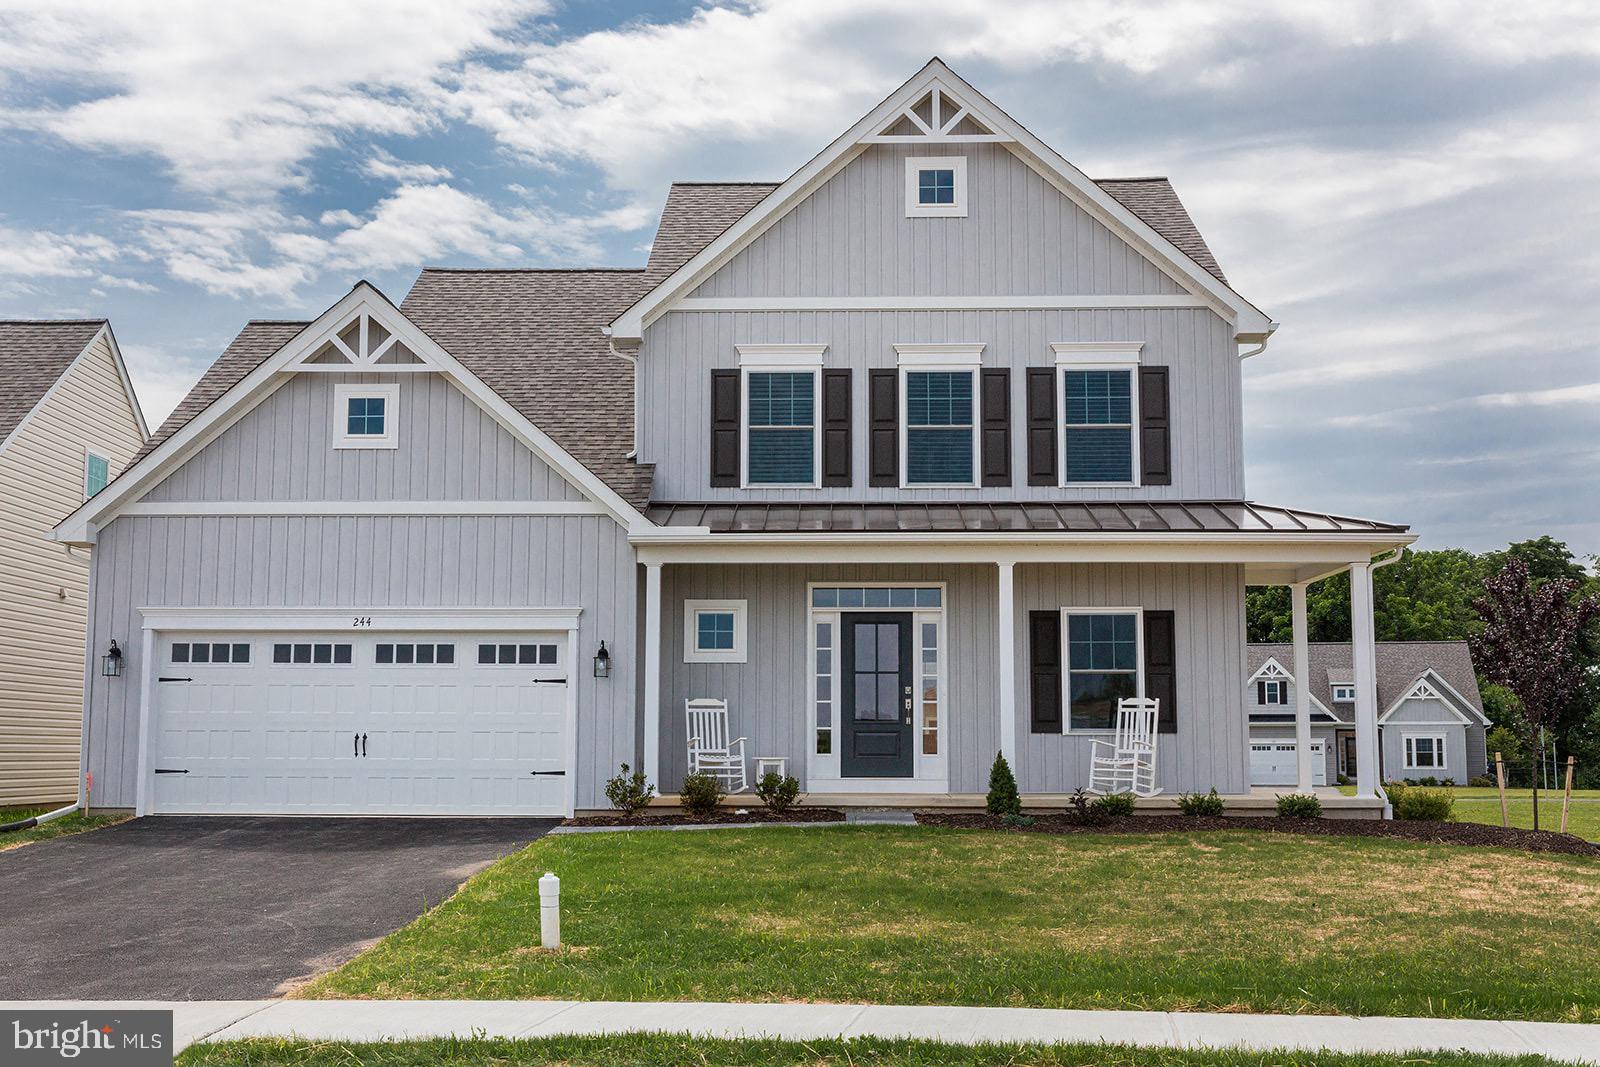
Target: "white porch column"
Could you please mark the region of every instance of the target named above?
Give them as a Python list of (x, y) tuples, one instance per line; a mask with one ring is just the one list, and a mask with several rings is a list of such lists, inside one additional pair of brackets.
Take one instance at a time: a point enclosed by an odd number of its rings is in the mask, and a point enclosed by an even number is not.
[(1017, 711), (1016, 704), (1014, 574), (1015, 562), (1000, 560), (997, 564), (998, 574), (998, 601), (997, 624), (998, 646), (998, 680), (999, 748), (1015, 774), (1017, 773), (1016, 744)]
[(646, 563), (645, 601), (643, 715), (643, 770), (649, 781), (661, 791), (661, 757), (660, 734), (661, 704), (661, 661), (662, 565), (658, 563)]
[(1310, 792), (1314, 786), (1314, 772), (1311, 749), (1310, 696), (1307, 604), (1307, 582), (1291, 583), (1294, 691), (1295, 695), (1295, 732), (1297, 748), (1298, 790)]
[(1357, 562), (1350, 565), (1353, 668), (1354, 672), (1357, 763), (1357, 791), (1359, 796), (1375, 796), (1377, 791), (1379, 755), (1375, 674), (1375, 632), (1372, 577), (1369, 562)]

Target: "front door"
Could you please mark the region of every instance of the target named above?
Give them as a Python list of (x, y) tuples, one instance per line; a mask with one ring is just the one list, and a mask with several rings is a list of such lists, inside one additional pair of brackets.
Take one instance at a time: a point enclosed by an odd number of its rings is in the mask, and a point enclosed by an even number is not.
[(844, 745), (841, 754), (841, 772), (844, 777), (913, 777), (912, 720), (913, 697), (912, 652), (913, 617), (906, 613), (848, 613), (843, 616), (842, 669)]
[(1351, 733), (1341, 733), (1340, 737), (1342, 753), (1340, 773), (1353, 778), (1357, 772), (1356, 737)]

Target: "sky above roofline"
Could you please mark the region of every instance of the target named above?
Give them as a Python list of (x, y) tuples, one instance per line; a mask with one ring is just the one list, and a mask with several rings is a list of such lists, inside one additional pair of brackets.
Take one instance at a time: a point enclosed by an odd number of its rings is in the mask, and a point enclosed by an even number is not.
[(0, 311), (0, 317), (110, 317), (151, 420), (157, 423), (248, 318), (312, 318), (364, 275), (398, 301), (423, 266), (641, 266), (671, 180), (774, 180), (789, 174), (935, 54), (1090, 176), (1168, 175), (1235, 287), (1285, 324), (1266, 352), (1245, 364), (1247, 487), (1256, 500), (1411, 523), (1428, 547), (1487, 548), (1548, 532), (1586, 553), (1600, 552), (1600, 300), (1600, 215), (1594, 207), (1600, 156), (1600, 12), (1567, 3), (1112, 3), (791, 0), (721, 4), (568, 5), (530, 0), (354, 0), (344, 4), (0, 3)]

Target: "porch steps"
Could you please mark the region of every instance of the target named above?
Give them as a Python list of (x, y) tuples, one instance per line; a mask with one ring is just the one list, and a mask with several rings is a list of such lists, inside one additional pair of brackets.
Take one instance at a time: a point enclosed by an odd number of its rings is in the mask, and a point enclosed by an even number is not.
[(846, 823), (852, 825), (891, 825), (912, 826), (917, 825), (914, 811), (904, 809), (878, 808), (853, 808), (846, 810)]

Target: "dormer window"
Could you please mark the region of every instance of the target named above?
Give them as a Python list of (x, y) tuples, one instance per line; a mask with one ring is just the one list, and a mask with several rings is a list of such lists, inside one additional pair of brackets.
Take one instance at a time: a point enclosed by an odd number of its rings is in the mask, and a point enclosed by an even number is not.
[(398, 385), (393, 384), (375, 385), (340, 385), (335, 387), (334, 424), (334, 448), (397, 448)]
[(906, 159), (906, 217), (963, 217), (967, 216), (966, 158), (958, 156), (940, 156), (936, 157), (914, 157)]
[(1351, 685), (1340, 684), (1332, 687), (1332, 699), (1337, 703), (1353, 703), (1355, 700), (1355, 687)]

